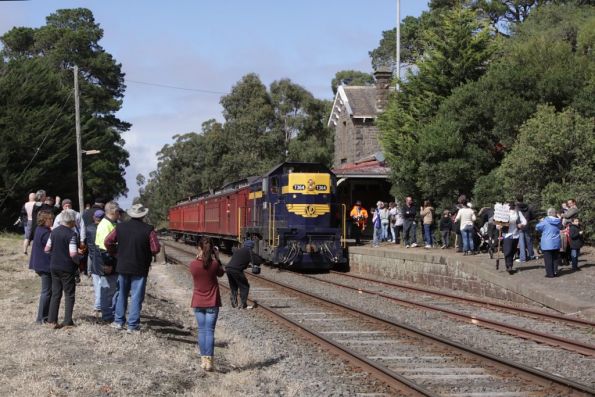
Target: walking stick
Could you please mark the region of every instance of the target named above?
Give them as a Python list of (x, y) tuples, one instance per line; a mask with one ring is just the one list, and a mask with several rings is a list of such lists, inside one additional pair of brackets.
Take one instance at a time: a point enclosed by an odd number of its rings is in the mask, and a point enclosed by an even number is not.
[(501, 226), (498, 230), (498, 234), (497, 251), (496, 266), (496, 270), (500, 269), (499, 268), (500, 260), (500, 243), (502, 235), (502, 230)]

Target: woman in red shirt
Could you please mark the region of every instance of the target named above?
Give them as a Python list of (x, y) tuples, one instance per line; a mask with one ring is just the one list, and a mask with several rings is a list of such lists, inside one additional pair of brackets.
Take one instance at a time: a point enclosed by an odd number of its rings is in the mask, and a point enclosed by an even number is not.
[(197, 256), (195, 260), (191, 262), (189, 268), (193, 278), (194, 287), (191, 305), (194, 309), (199, 331), (198, 332), (198, 341), (201, 357), (201, 367), (208, 371), (213, 371), (214, 333), (221, 300), (217, 278), (223, 276), (224, 272), (223, 268), (219, 259), (218, 252), (213, 245), (211, 240), (207, 238), (203, 238), (199, 243), (199, 248)]

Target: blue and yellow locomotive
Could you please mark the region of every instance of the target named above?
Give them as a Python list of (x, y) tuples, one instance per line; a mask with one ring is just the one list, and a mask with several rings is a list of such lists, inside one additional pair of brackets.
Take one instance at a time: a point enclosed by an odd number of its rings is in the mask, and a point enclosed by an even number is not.
[(320, 164), (287, 162), (276, 167), (266, 174), (250, 183), (248, 201), (250, 208), (250, 216), (245, 227), (241, 228), (243, 238), (257, 237), (255, 248), (259, 254), (275, 265), (289, 268), (307, 270), (324, 270), (345, 262), (344, 248), (346, 208), (335, 204), (336, 176), (327, 168)]

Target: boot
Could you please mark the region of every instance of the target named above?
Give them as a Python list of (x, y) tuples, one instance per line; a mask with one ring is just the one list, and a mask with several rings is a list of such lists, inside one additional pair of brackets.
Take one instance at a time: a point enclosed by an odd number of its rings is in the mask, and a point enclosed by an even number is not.
[(208, 357), (204, 356), (201, 356), (201, 362), (200, 367), (204, 370), (206, 367), (206, 358)]
[(237, 295), (231, 294), (230, 298), (231, 302), (231, 306), (234, 308), (237, 308), (238, 306)]
[(204, 356), (202, 357), (204, 360), (204, 370), (210, 372), (214, 370), (213, 361), (213, 356)]

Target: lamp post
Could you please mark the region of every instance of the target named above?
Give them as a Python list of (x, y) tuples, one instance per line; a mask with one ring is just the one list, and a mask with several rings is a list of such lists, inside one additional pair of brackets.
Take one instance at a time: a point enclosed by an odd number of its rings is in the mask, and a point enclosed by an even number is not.
[(82, 165), (82, 146), (81, 142), (80, 119), (79, 91), (78, 78), (78, 66), (74, 65), (74, 88), (75, 110), (75, 123), (76, 139), (77, 161), (77, 173), (78, 191), (79, 211), (82, 213), (84, 206), (83, 188)]
[(397, 78), (396, 87), (395, 87), (397, 92), (399, 91), (400, 69), (400, 13), (400, 0), (397, 0), (397, 13), (396, 36), (396, 68)]

